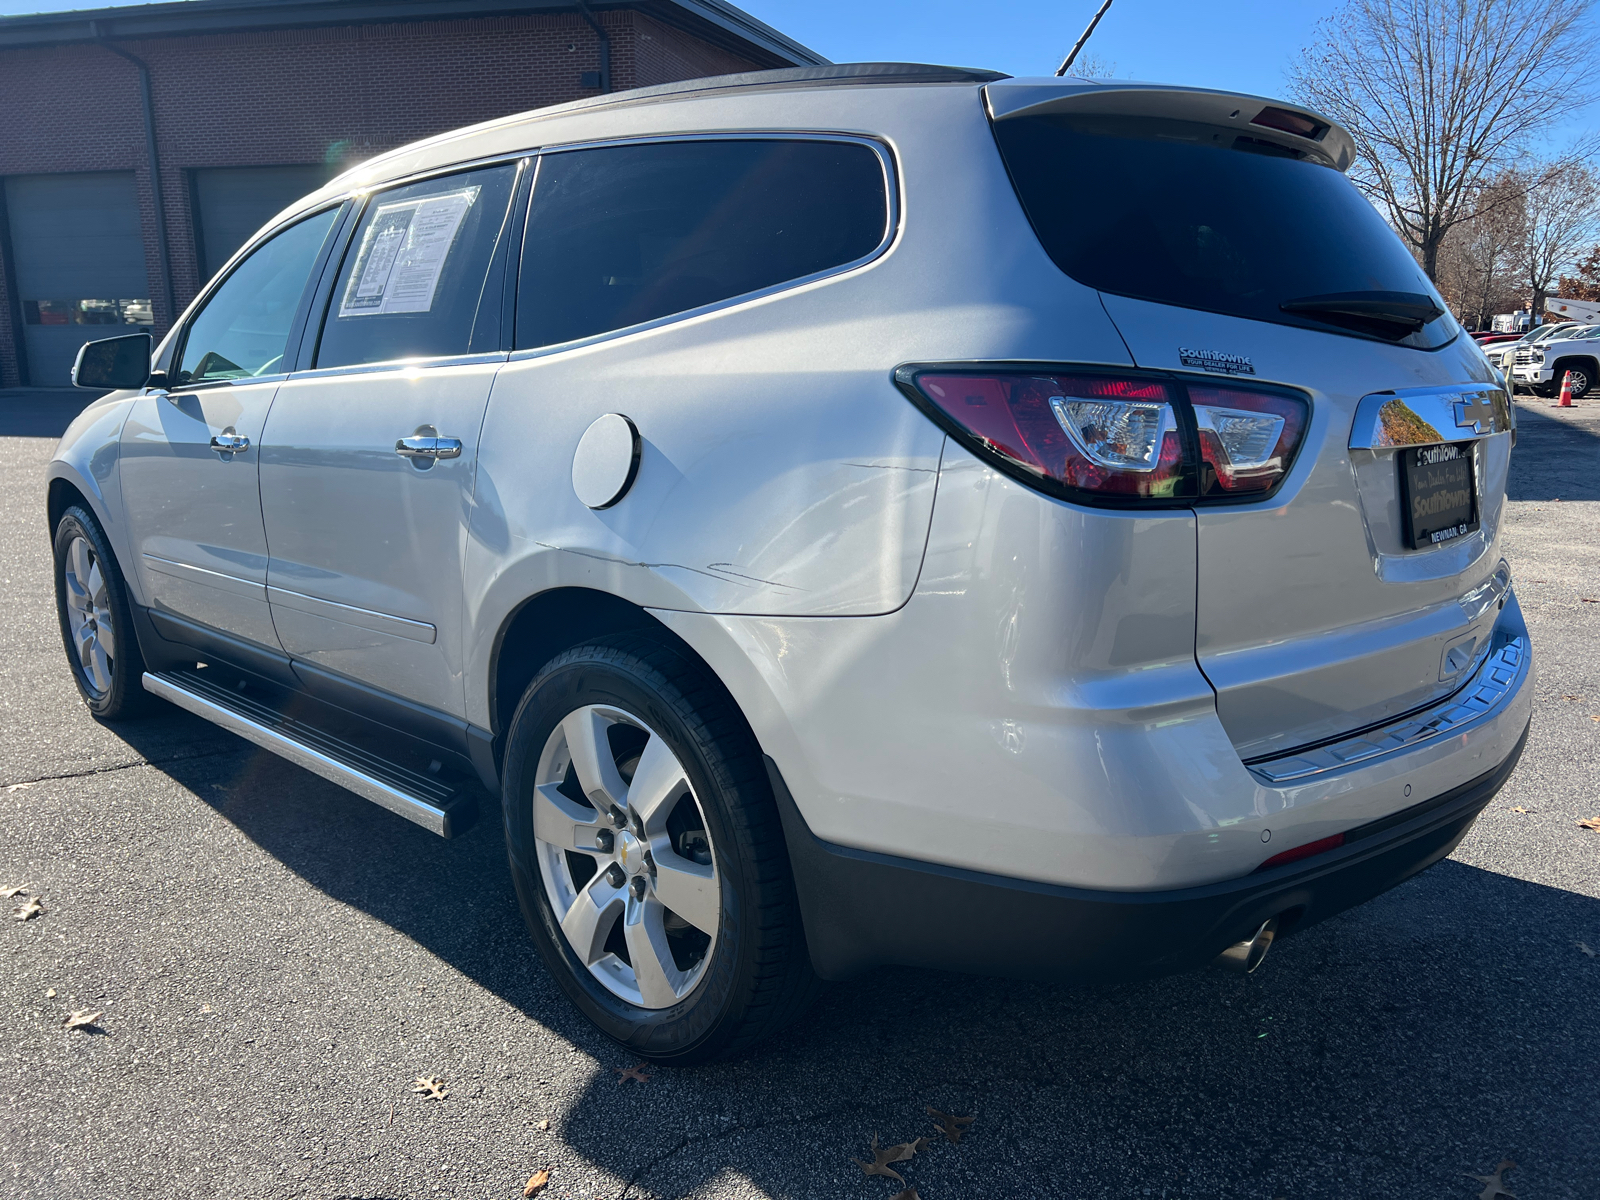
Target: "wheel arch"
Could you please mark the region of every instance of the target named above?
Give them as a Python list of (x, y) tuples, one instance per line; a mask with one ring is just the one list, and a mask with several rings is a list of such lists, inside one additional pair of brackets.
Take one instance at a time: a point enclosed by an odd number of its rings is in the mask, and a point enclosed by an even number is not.
[(506, 615), (495, 638), (488, 671), (488, 705), (497, 766), (502, 765), (503, 735), (524, 692), (544, 664), (561, 652), (596, 639), (623, 633), (644, 633), (663, 642), (704, 669), (725, 690), (743, 715), (743, 708), (718, 673), (697, 650), (644, 607), (607, 591), (575, 586), (560, 586), (532, 595)]
[(56, 475), (49, 480), (47, 492), (47, 520), (52, 537), (65, 510), (75, 504), (83, 506), (96, 516), (104, 529), (105, 521), (100, 508), (73, 480), (62, 475)]
[(1593, 391), (1600, 382), (1600, 359), (1593, 355), (1581, 354), (1564, 354), (1553, 363), (1552, 386), (1559, 391), (1565, 370), (1574, 365), (1584, 366), (1589, 373), (1589, 390)]

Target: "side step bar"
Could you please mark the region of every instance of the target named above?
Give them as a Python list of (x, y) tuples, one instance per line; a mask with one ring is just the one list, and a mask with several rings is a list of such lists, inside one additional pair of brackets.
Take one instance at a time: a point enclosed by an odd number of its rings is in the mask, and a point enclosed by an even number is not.
[(144, 689), (448, 839), (466, 830), (477, 817), (477, 803), (474, 793), (380, 758), (348, 742), (289, 717), (210, 680), (194, 669), (143, 674)]

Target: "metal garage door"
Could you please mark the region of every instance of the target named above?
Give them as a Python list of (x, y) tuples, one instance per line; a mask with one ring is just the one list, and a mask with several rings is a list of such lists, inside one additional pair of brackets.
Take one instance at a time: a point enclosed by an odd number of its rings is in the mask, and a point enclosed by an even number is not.
[(207, 278), (216, 273), (242, 244), (274, 215), (299, 198), (322, 186), (335, 171), (324, 165), (196, 169), (191, 174), (192, 202), (201, 276)]
[(76, 352), (85, 341), (150, 329), (153, 316), (134, 178), (131, 172), (88, 173), (7, 177), (4, 182), (17, 287), (22, 303), (29, 382), (36, 386), (67, 386)]

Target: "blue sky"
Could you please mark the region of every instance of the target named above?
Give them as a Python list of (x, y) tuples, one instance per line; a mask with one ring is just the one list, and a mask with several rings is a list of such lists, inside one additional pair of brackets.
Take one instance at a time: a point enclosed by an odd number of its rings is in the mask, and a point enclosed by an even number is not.
[[(904, 60), (990, 68), (1018, 75), (1050, 75), (1097, 9), (1099, 0), (1010, 0), (1006, 3), (939, 0), (744, 0), (740, 7), (835, 61)], [(1116, 0), (1087, 48), (1114, 67), (1118, 77), (1225, 88), (1269, 95), (1283, 92), (1283, 71), (1300, 47), (1310, 42), (1316, 20), (1337, 8), (1336, 0), (1230, 0), (1219, 4), (1200, 0)]]

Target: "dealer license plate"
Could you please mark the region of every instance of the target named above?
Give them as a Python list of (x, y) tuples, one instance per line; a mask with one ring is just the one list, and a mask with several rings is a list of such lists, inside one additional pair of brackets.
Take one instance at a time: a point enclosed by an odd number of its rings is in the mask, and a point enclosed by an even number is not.
[(1472, 442), (1406, 447), (1399, 451), (1400, 469), (1400, 495), (1403, 513), (1402, 526), (1407, 545), (1412, 548), (1426, 548), (1445, 543), (1470, 534), (1479, 528)]

